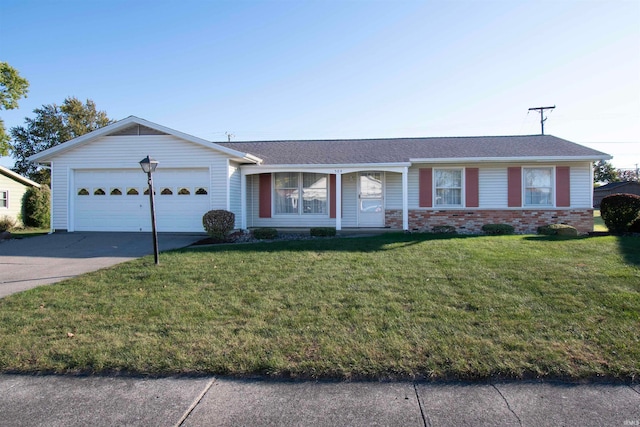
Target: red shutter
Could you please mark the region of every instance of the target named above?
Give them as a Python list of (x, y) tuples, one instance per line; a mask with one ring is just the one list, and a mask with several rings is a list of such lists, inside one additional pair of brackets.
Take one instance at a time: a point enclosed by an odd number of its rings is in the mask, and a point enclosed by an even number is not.
[(419, 207), (432, 207), (432, 168), (419, 168)]
[(332, 174), (328, 177), (330, 178), (329, 185), (330, 201), (329, 212), (330, 218), (336, 218), (336, 174)]
[(508, 167), (508, 207), (522, 207), (522, 173), (520, 167)]
[(271, 218), (271, 174), (259, 174), (259, 218)]
[(560, 166), (556, 168), (556, 207), (570, 207), (570, 167), (566, 166)]
[(465, 199), (467, 207), (479, 207), (479, 168), (465, 168)]

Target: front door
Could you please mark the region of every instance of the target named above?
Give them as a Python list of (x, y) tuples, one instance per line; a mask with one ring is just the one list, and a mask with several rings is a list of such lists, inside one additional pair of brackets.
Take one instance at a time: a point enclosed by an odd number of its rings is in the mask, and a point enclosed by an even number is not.
[(358, 225), (361, 227), (384, 227), (384, 219), (383, 180), (383, 172), (363, 172), (359, 174), (358, 189)]

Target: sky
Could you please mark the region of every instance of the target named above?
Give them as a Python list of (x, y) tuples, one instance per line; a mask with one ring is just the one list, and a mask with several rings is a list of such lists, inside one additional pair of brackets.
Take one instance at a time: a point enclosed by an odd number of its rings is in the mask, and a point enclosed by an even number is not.
[[(69, 96), (92, 100), (114, 120), (133, 115), (213, 142), (296, 139), (371, 138), (540, 134), (540, 115), (530, 107), (557, 106), (546, 112), (545, 132), (613, 155), (612, 163), (619, 168), (640, 167), (640, 1), (538, 0), (369, 1), (361, 0), (240, 1), (2, 0), (0, 4), (0, 61), (6, 61), (30, 82), (29, 94), (18, 110), (0, 111), (7, 129), (24, 125), (26, 117), (34, 117), (33, 110), (47, 104), (61, 104)], [(0, 165), (12, 166), (11, 157), (1, 157)]]

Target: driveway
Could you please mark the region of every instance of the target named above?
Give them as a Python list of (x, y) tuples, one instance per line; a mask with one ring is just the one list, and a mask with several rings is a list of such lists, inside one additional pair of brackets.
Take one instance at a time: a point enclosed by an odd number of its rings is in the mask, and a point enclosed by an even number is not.
[[(59, 233), (22, 239), (17, 239), (0, 242), (0, 298), (41, 285), (54, 283), (69, 278), (154, 253), (151, 233), (121, 233), (75, 232), (73, 233)], [(160, 233), (158, 238), (160, 251), (165, 251), (185, 247), (205, 237), (203, 234), (184, 234)], [(159, 261), (162, 263), (162, 254)]]

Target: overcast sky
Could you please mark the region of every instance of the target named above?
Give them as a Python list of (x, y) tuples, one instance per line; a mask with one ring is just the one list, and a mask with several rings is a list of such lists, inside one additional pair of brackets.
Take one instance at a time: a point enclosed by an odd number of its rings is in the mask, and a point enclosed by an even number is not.
[[(69, 96), (92, 100), (114, 120), (133, 115), (215, 142), (227, 140), (227, 132), (236, 140), (310, 139), (533, 134), (540, 133), (540, 115), (527, 108), (556, 105), (545, 124), (544, 132), (612, 154), (615, 167), (631, 168), (640, 163), (640, 1), (588, 1), (582, 0), (536, 1), (207, 1), (203, 0), (155, 1), (56, 1), (2, 0), (0, 4), (0, 60), (8, 62), (30, 81), (29, 97), (21, 101), (19, 110), (0, 112), (8, 128), (21, 125), (34, 109), (50, 103), (60, 104)], [(11, 166), (12, 160), (4, 156), (0, 164)]]

